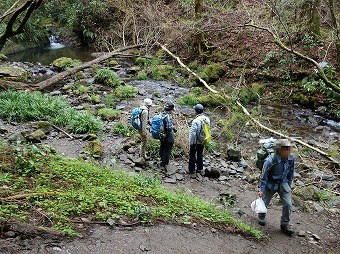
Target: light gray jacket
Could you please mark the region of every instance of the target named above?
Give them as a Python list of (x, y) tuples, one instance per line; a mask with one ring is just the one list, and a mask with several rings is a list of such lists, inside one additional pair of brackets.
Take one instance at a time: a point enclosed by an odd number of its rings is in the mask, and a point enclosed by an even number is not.
[(196, 115), (195, 119), (192, 121), (192, 125), (191, 126), (189, 139), (190, 145), (199, 144), (201, 144), (198, 140), (197, 138), (199, 135), (202, 130), (203, 132), (203, 126), (202, 122), (198, 119), (199, 117), (205, 119), (209, 124), (210, 126), (210, 122), (209, 118), (202, 113), (197, 115)]

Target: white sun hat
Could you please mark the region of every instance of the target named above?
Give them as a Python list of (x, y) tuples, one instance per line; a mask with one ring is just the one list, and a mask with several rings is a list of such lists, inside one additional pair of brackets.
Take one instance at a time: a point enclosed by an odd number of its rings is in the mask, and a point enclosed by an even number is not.
[(144, 101), (144, 105), (147, 106), (152, 106), (153, 104), (152, 100), (149, 98), (145, 98)]

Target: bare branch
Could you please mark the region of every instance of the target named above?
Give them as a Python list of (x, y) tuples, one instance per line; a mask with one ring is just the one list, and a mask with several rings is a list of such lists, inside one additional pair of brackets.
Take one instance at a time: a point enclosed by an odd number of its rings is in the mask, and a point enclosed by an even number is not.
[(278, 45), (280, 47), (288, 52), (293, 54), (311, 63), (317, 68), (318, 72), (317, 72), (321, 79), (325, 82), (326, 86), (330, 88), (335, 92), (340, 94), (340, 86), (330, 81), (325, 74), (322, 67), (320, 67), (318, 63), (313, 59), (304, 55), (301, 53), (288, 47), (285, 45), (283, 43), (278, 36), (269, 29), (265, 27), (261, 27), (253, 24), (245, 24), (244, 26), (252, 27), (266, 31), (272, 35), (274, 39), (274, 43)]

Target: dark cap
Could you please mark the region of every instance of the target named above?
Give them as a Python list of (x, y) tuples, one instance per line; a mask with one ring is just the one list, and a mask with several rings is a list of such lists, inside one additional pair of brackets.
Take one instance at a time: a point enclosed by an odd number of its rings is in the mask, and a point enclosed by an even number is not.
[(167, 102), (166, 107), (165, 105), (165, 110), (169, 111), (170, 110), (174, 110), (175, 108), (174, 104), (171, 102)]
[(203, 112), (204, 107), (203, 106), (202, 104), (196, 104), (194, 107), (194, 109), (195, 111), (200, 113)]

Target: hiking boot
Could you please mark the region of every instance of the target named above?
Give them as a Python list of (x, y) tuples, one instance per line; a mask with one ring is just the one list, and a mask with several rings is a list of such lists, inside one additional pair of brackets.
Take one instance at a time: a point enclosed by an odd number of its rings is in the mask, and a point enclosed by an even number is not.
[(258, 223), (262, 226), (266, 225), (265, 224), (265, 218), (266, 214), (264, 213), (259, 213), (258, 216)]
[(202, 170), (197, 170), (196, 173), (204, 177), (205, 176), (205, 172)]
[(285, 234), (290, 235), (294, 234), (294, 232), (295, 232), (289, 224), (285, 225), (282, 225), (281, 223), (281, 229)]

